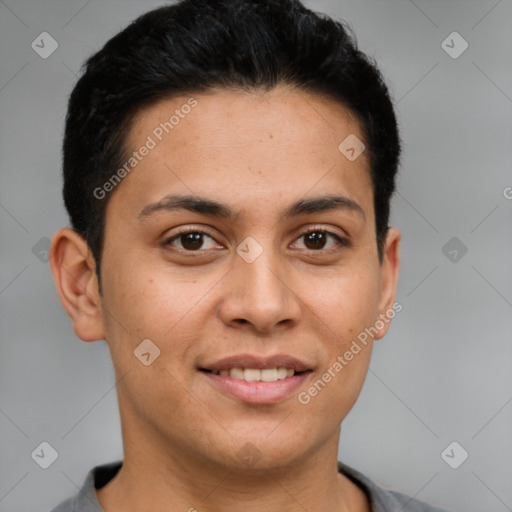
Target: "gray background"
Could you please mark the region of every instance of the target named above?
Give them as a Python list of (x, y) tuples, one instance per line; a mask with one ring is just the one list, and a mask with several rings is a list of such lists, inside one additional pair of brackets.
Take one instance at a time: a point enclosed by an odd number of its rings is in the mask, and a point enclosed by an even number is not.
[[(395, 197), (392, 220), (403, 232), (402, 267), (397, 298), (405, 308), (395, 319), (387, 337), (377, 343), (364, 391), (343, 427), (340, 458), (381, 483), (431, 502), (465, 512), (512, 510), (512, 346), (510, 342), (512, 297), (511, 248), (512, 172), (512, 61), (511, 0), (452, 1), (396, 0), (389, 1), (321, 0), (305, 2), (310, 7), (348, 21), (354, 27), (361, 48), (377, 59), (396, 100), (404, 146), (399, 192)], [(91, 466), (123, 457), (113, 373), (105, 342), (80, 342), (58, 300), (44, 250), (55, 229), (68, 224), (60, 193), (60, 149), (67, 98), (83, 60), (139, 14), (162, 3), (154, 1), (30, 1), (0, 0), (0, 221), (2, 244), (0, 279), (1, 344), (0, 381), (0, 512), (45, 511), (77, 491)], [(59, 458), (45, 471), (30, 456), (41, 441), (48, 441), (58, 452)], [(470, 454), (458, 470), (447, 466), (440, 453), (455, 440)], [(30, 46), (42, 31), (48, 31), (60, 46), (48, 59), (42, 59)], [(470, 44), (458, 58), (450, 57), (440, 44), (455, 30)], [(441, 250), (453, 236), (456, 245)], [(457, 50), (461, 41), (447, 42)], [(461, 456), (457, 448), (451, 460)]]

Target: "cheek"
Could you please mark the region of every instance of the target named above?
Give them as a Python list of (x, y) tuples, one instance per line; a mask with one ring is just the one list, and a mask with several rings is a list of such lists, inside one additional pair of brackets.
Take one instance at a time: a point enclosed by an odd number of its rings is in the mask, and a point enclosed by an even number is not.
[[(189, 339), (194, 333), (194, 326), (201, 325), (197, 317), (203, 310), (206, 302), (202, 302), (211, 290), (217, 280), (211, 277), (184, 278), (183, 273), (180, 275), (141, 265), (133, 265), (129, 270), (120, 265), (110, 269), (104, 284), (104, 314), (107, 338), (113, 347), (125, 350), (127, 342), (132, 346), (132, 350), (145, 339), (150, 339), (162, 352), (172, 347), (174, 355), (179, 360), (179, 354), (187, 349), (187, 345), (193, 342)], [(124, 357), (119, 352), (118, 357)]]
[[(180, 373), (188, 350), (193, 346), (198, 323), (194, 313), (199, 310), (200, 299), (206, 294), (209, 288), (205, 285), (168, 278), (164, 273), (152, 271), (140, 266), (127, 273), (120, 264), (116, 269), (111, 271), (105, 285), (105, 311), (108, 343), (118, 378), (122, 383), (121, 392), (142, 416), (150, 415), (155, 405), (169, 403), (169, 407), (162, 406), (158, 411), (162, 421), (168, 426), (179, 425), (179, 420), (170, 412), (185, 407), (194, 407), (189, 396), (183, 390), (183, 377)], [(149, 351), (151, 363), (147, 365), (136, 356)], [(146, 400), (148, 396), (154, 397), (151, 401)], [(128, 379), (122, 377), (129, 374)]]
[(312, 294), (310, 289), (309, 306), (314, 314), (319, 340), (324, 340), (323, 344), (326, 356), (323, 367), (314, 386), (306, 391), (311, 398), (321, 395), (315, 404), (326, 415), (334, 402), (338, 405), (330, 414), (346, 414), (355, 401), (363, 385), (370, 361), (373, 338), (367, 334), (367, 329), (373, 325), (378, 317), (379, 295), (378, 291), (379, 275), (373, 266), (362, 267), (325, 282), (326, 286)]
[(330, 279), (322, 280), (322, 286), (317, 288), (307, 287), (302, 295), (303, 299), (321, 322), (319, 322), (321, 328), (325, 329), (325, 333), (341, 350), (343, 346), (367, 327), (373, 324), (378, 316), (379, 292), (379, 275), (371, 266), (366, 267), (346, 269)]

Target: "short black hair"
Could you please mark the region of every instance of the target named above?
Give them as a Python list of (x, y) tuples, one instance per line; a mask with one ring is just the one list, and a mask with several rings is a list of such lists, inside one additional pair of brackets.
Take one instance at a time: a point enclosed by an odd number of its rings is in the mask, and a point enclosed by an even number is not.
[(203, 92), (217, 88), (267, 91), (279, 85), (290, 85), (306, 92), (322, 94), (342, 104), (352, 112), (360, 122), (369, 156), (374, 199), (377, 245), (381, 262), (401, 148), (396, 118), (389, 92), (375, 61), (358, 49), (356, 39), (346, 22), (335, 20), (307, 9), (299, 0), (183, 0), (145, 13), (112, 38), (83, 64), (83, 72), (69, 98), (63, 145), (63, 196), (73, 229), (86, 240), (95, 259), (98, 278), (104, 237), (105, 211), (108, 199), (99, 199), (93, 192), (103, 185), (127, 159), (126, 140), (134, 118), (143, 108), (173, 96)]

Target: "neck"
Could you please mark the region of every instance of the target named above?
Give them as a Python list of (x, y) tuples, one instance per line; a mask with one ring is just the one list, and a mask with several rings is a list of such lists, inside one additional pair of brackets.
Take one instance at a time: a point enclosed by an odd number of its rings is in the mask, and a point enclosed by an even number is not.
[[(97, 490), (97, 497), (105, 512), (151, 510), (167, 511), (178, 510), (193, 512), (239, 512), (241, 503), (245, 512), (289, 512), (299, 510), (311, 512), (329, 512), (335, 511), (365, 512), (369, 511), (367, 499), (362, 490), (346, 477), (338, 472), (337, 457), (340, 428), (322, 446), (318, 446), (289, 463), (278, 467), (268, 467), (264, 469), (231, 467), (205, 454), (197, 454), (177, 443), (171, 446), (168, 439), (163, 439), (146, 425), (139, 429), (123, 429), (124, 455), (123, 465), (118, 474), (102, 489)], [(133, 422), (121, 422), (134, 426)]]

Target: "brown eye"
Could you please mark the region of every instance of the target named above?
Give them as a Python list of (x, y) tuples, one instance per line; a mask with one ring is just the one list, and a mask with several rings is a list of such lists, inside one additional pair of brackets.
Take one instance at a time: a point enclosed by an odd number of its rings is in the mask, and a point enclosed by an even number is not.
[(311, 232), (304, 235), (305, 239), (305, 244), (308, 249), (323, 249), (326, 243), (327, 239), (325, 232), (314, 231), (316, 232)]
[[(329, 250), (336, 246), (340, 247), (348, 245), (348, 241), (333, 233), (325, 230), (317, 229), (313, 229), (301, 235), (298, 240), (304, 239), (304, 248), (314, 251)], [(329, 243), (329, 239), (335, 240), (334, 246), (331, 242), (331, 247), (326, 247)]]
[(200, 249), (203, 244), (203, 234), (194, 232), (195, 233), (181, 234), (179, 238), (183, 248), (187, 250), (195, 250)]
[(206, 232), (194, 230), (195, 231), (185, 231), (171, 237), (164, 242), (164, 246), (171, 246), (180, 250), (190, 252), (196, 252), (202, 249), (211, 249), (216, 244), (210, 242), (210, 247), (204, 247), (205, 243), (205, 237), (215, 243), (213, 238)]

